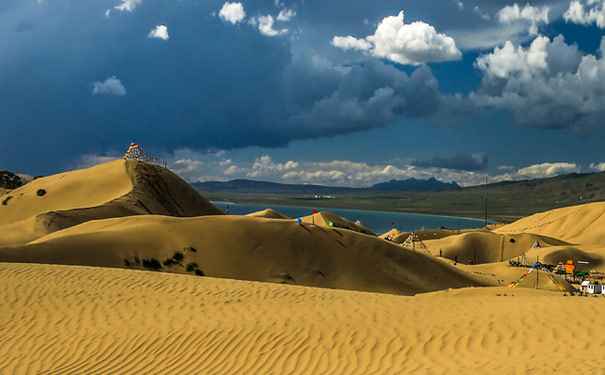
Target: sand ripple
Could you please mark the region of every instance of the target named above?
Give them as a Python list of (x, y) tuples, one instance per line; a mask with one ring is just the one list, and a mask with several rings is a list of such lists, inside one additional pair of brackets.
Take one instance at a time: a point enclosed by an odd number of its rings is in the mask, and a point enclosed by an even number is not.
[(559, 373), (566, 371), (603, 373), (605, 362), (600, 352), (605, 344), (601, 317), (605, 307), (605, 298), (565, 297), (560, 293), (517, 290), (490, 288), (454, 290), (408, 297), (147, 272), (87, 267), (0, 263), (0, 374), (314, 374), (399, 374), (403, 373), (492, 374)]

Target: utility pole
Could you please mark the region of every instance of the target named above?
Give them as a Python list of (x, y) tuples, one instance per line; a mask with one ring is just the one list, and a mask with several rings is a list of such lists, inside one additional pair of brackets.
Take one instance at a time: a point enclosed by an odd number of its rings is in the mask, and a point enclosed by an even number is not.
[(487, 228), (488, 222), (487, 218), (488, 202), (488, 178), (486, 175), (485, 184), (485, 228)]

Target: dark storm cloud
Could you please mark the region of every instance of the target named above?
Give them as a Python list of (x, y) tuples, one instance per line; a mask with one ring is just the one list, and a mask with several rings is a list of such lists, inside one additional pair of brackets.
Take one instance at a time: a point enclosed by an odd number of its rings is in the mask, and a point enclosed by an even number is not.
[(416, 160), (412, 162), (412, 165), (425, 168), (441, 168), (465, 171), (476, 171), (485, 170), (488, 165), (488, 156), (484, 153), (471, 154), (473, 155), (463, 154), (458, 154), (448, 158), (444, 158), (437, 156), (430, 160)]
[[(428, 67), (420, 67), (409, 75), (379, 61), (371, 61), (345, 68), (329, 62), (313, 63), (312, 54), (302, 54), (294, 61), (291, 41), (299, 20), (305, 12), (294, 6), (298, 13), (291, 22), (277, 25), (292, 30), (286, 35), (267, 37), (246, 21), (232, 25), (211, 14), (221, 9), (222, 2), (209, 3), (144, 1), (131, 12), (115, 10), (116, 1), (84, 2), (50, 1), (46, 3), (12, 3), (10, 11), (0, 14), (0, 20), (18, 14), (22, 19), (16, 19), (2, 42), (3, 53), (0, 57), (0, 110), (3, 115), (2, 126), (13, 130), (0, 139), (0, 147), (8, 152), (2, 162), (32, 171), (40, 162), (66, 162), (76, 155), (122, 149), (133, 139), (159, 152), (184, 147), (195, 149), (230, 149), (251, 146), (271, 147), (286, 146), (291, 140), (324, 137), (383, 126), (402, 117), (427, 117), (439, 107), (440, 99), (437, 82)], [(244, 2), (247, 18), (280, 12), (273, 2)], [(123, 86), (118, 95), (91, 95), (107, 80)], [(147, 38), (149, 31), (159, 24), (167, 25), (171, 38), (165, 41)], [(21, 144), (24, 140), (29, 144), (26, 159)], [(325, 36), (327, 46), (332, 35)]]
[[(17, 168), (25, 172), (44, 173), (50, 168), (60, 168), (79, 155), (124, 149), (133, 139), (158, 152), (186, 147), (196, 150), (244, 148), (248, 146), (281, 147), (294, 140), (319, 138), (383, 127), (396, 122), (448, 113), (453, 105), (461, 113), (474, 113), (486, 109), (512, 109), (519, 119), (538, 126), (537, 120), (554, 112), (539, 87), (522, 75), (494, 76), (489, 68), (479, 72), (488, 77), (473, 98), (443, 96), (430, 66), (411, 67), (392, 64), (351, 51), (343, 51), (329, 44), (335, 35), (350, 35), (358, 38), (372, 34), (383, 17), (397, 14), (404, 7), (406, 23), (421, 19), (443, 33), (462, 28), (471, 33), (496, 21), (478, 20), (472, 8), (478, 4), (492, 15), (509, 1), (464, 2), (464, 10), (451, 0), (405, 2), (392, 0), (332, 2), (309, 0), (278, 5), (272, 0), (242, 2), (247, 17), (235, 25), (216, 16), (224, 2), (142, 0), (132, 12), (115, 10), (118, 0), (83, 1), (62, 0), (34, 1), (5, 0), (0, 3), (0, 123), (2, 128), (0, 168)], [(584, 106), (581, 112), (566, 110), (552, 117), (562, 118), (570, 113), (584, 116), (571, 121), (597, 123), (601, 114), (599, 100), (585, 100), (581, 103), (557, 101), (557, 108)], [(589, 87), (588, 97), (601, 98), (602, 88), (595, 79), (592, 87), (587, 80), (578, 90), (567, 90), (571, 98), (584, 98), (584, 87)], [(263, 35), (258, 28), (259, 17), (272, 15), (275, 30), (289, 30), (274, 36)], [(552, 73), (558, 69), (572, 82), (573, 71), (563, 61), (547, 61)], [(148, 38), (149, 32), (158, 25), (167, 26), (170, 40)], [(278, 12), (287, 8), (297, 12), (288, 22), (277, 21)], [(555, 75), (533, 74), (553, 89)], [(532, 99), (527, 106), (516, 104), (524, 95)], [(451, 76), (459, 74), (458, 65), (450, 64)]]
[(290, 117), (289, 124), (297, 129), (301, 129), (306, 133), (305, 137), (324, 136), (372, 128), (383, 127), (402, 117), (412, 118), (421, 117), (427, 117), (435, 113), (439, 108), (441, 97), (438, 88), (438, 84), (431, 71), (426, 65), (415, 70), (410, 76), (391, 66), (372, 59), (363, 65), (353, 66), (340, 80), (334, 91), (328, 93), (317, 100), (307, 109)]

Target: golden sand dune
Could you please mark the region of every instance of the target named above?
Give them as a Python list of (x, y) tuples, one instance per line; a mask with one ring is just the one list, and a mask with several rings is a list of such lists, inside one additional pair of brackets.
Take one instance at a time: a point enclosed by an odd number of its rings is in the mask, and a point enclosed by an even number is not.
[(605, 243), (605, 202), (599, 202), (562, 208), (535, 214), (517, 221), (513, 223), (499, 228), (494, 231), (497, 233), (533, 233), (556, 238), (576, 244), (601, 244)]
[[(414, 231), (420, 240), (425, 241), (439, 239), (471, 232), (476, 232), (481, 230), (471, 229), (460, 230), (444, 229), (435, 229), (431, 230), (422, 230)], [(390, 235), (392, 237), (391, 241), (400, 244), (404, 243), (406, 239), (410, 236), (411, 232), (406, 232), (400, 231), (395, 228), (393, 228), (379, 237), (384, 238)]]
[(602, 313), (605, 309), (605, 298), (564, 297), (562, 293), (504, 288), (476, 288), (445, 291), (409, 297), (146, 272), (102, 268), (0, 263), (0, 374), (22, 375), (79, 374), (214, 374), (337, 374), (489, 374), (602, 373), (605, 361), (601, 353), (605, 343)]
[(527, 254), (528, 259), (535, 260), (539, 259), (543, 263), (556, 265), (559, 262), (569, 260), (573, 260), (576, 267), (576, 271), (589, 271), (594, 269), (605, 273), (605, 249), (592, 249), (589, 251), (583, 250), (574, 246), (554, 246), (537, 249), (531, 249)]
[(331, 227), (347, 229), (361, 233), (370, 235), (375, 236), (373, 232), (364, 226), (360, 224), (355, 223), (345, 218), (340, 217), (332, 212), (326, 211), (322, 211), (311, 215), (300, 218), (303, 222), (325, 227), (330, 227), (330, 222), (332, 223)]
[(1, 188), (0, 186), (0, 196), (2, 196), (7, 193), (11, 191), (12, 190)]
[(260, 211), (254, 212), (246, 215), (246, 216), (257, 217), (276, 219), (290, 219), (290, 218), (272, 209), (266, 209)]
[(10, 198), (5, 205), (0, 205), (0, 246), (23, 244), (46, 234), (91, 220), (146, 214), (155, 214), (177, 216), (196, 216), (223, 213), (177, 176), (168, 170), (152, 164), (139, 162), (132, 160), (118, 160), (88, 168), (37, 179), (7, 194)]
[(537, 240), (541, 246), (554, 246), (567, 245), (567, 242), (552, 238), (528, 233), (516, 234), (499, 234), (487, 231), (477, 231), (464, 233), (459, 235), (446, 237), (438, 240), (431, 240), (425, 241), (425, 243), (433, 255), (439, 255), (439, 249), (442, 249), (443, 257), (454, 260), (457, 256), (458, 262), (467, 263), (471, 260), (476, 264), (506, 261), (517, 257), (523, 253), (527, 253)]
[(395, 228), (393, 228), (388, 231), (380, 235), (379, 236), (379, 237), (384, 239), (389, 238), (393, 239), (399, 236), (403, 232), (401, 232)]
[[(204, 275), (239, 279), (404, 294), (411, 294), (448, 288), (475, 285), (490, 285), (489, 281), (477, 278), (430, 256), (413, 252), (379, 238), (347, 230), (300, 223), (295, 220), (283, 220), (227, 215), (180, 218), (152, 215), (139, 215), (129, 217), (92, 221), (49, 234), (24, 246), (0, 247), (0, 261), (87, 265), (110, 267), (128, 267), (140, 268), (144, 260), (167, 263), (163, 270), (173, 272), (187, 273), (187, 264), (194, 263)], [(177, 251), (185, 258), (176, 263), (171, 260)], [(188, 272), (196, 272), (192, 265)]]

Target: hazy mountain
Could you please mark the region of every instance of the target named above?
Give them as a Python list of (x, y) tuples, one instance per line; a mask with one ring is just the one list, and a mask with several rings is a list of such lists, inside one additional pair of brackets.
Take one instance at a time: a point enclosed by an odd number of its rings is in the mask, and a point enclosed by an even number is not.
[(420, 191), (459, 188), (458, 184), (454, 182), (450, 183), (445, 183), (433, 178), (426, 180), (412, 178), (405, 180), (393, 180), (386, 182), (376, 184), (368, 188), (359, 188), (337, 187), (307, 184), (285, 184), (272, 182), (240, 179), (223, 182), (218, 181), (198, 182), (190, 184), (199, 191), (213, 192), (218, 191), (226, 192), (253, 193), (292, 194), (292, 193), (307, 194), (347, 194), (374, 191), (384, 191), (397, 190)]

